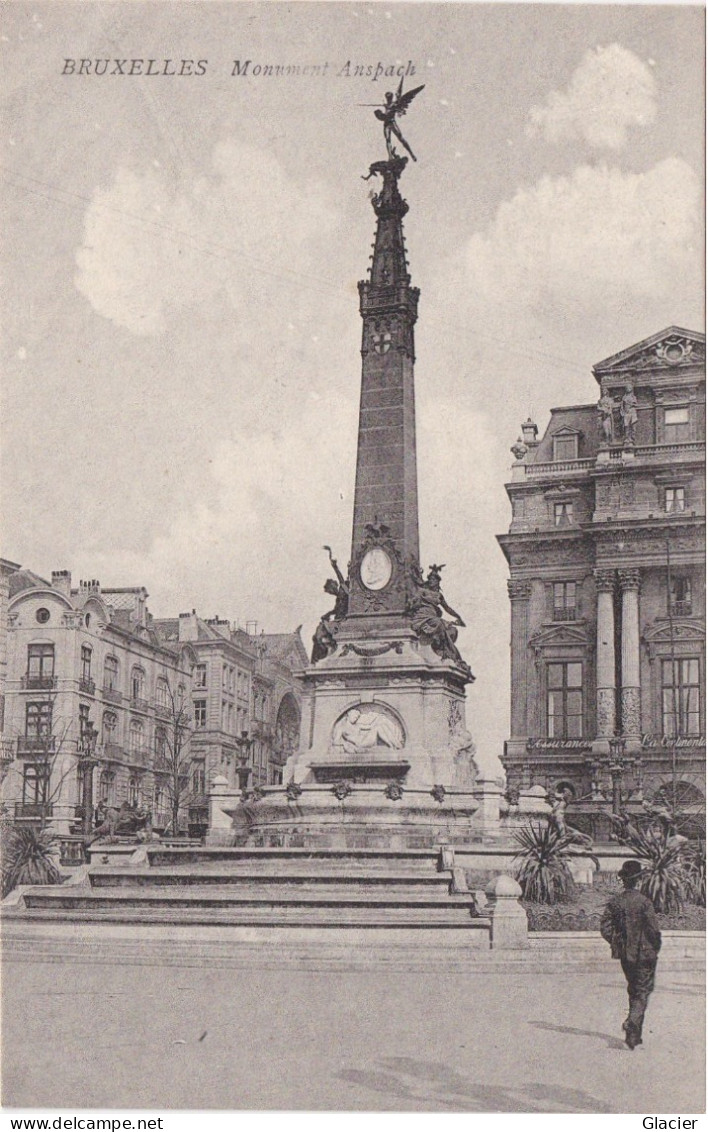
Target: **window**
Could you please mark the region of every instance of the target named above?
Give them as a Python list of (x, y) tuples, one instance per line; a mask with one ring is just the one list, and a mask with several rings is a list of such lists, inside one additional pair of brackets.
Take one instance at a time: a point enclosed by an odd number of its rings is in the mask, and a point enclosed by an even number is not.
[(112, 804), (115, 799), (115, 772), (108, 770), (102, 770), (99, 777), (98, 796), (98, 802), (104, 801), (107, 804)]
[(576, 616), (576, 581), (570, 581), (568, 582), (558, 582), (553, 584), (553, 620), (557, 621), (574, 620)]
[(169, 685), (167, 680), (161, 677), (157, 679), (156, 686), (156, 701), (158, 706), (165, 707), (169, 707)]
[(91, 723), (89, 716), (90, 712), (90, 706), (86, 704), (79, 704), (79, 737), (81, 742), (86, 739)]
[(84, 681), (90, 681), (91, 675), (92, 649), (88, 646), (84, 645), (81, 648), (81, 679)]
[(45, 624), (49, 622), (51, 615), (49, 610), (45, 607), (41, 607), (37, 609), (35, 616), (37, 621), (37, 622), (41, 624)]
[(45, 805), (48, 800), (50, 769), (46, 764), (25, 764), (23, 772), (23, 789), (22, 800), (24, 805)]
[(574, 508), (572, 502), (560, 502), (554, 504), (554, 527), (562, 527), (571, 525), (574, 520)]
[(141, 791), (141, 777), (138, 775), (133, 775), (129, 778), (128, 785), (128, 801), (131, 806), (136, 806), (139, 804)]
[(578, 662), (550, 663), (547, 669), (547, 734), (549, 738), (582, 738), (583, 723), (582, 663)]
[(577, 459), (578, 451), (578, 439), (577, 435), (558, 435), (553, 438), (553, 445), (554, 461), (565, 461)]
[(143, 741), (144, 737), (144, 726), (141, 720), (131, 720), (129, 734), (129, 750), (134, 753), (140, 751), (144, 745)]
[(195, 794), (203, 794), (206, 792), (205, 787), (205, 764), (202, 762), (193, 764), (192, 775), (192, 792)]
[(672, 661), (662, 660), (662, 732), (665, 737), (676, 737), (697, 736), (701, 734), (700, 704), (700, 681), (699, 660), (695, 658), (683, 658)]
[(102, 724), (102, 742), (106, 744), (115, 743), (115, 739), (117, 724), (117, 717), (115, 713), (107, 710), (103, 715)]
[(144, 698), (144, 692), (145, 676), (144, 671), (140, 668), (133, 668), (131, 675), (131, 698), (134, 700), (139, 700)]
[(156, 812), (161, 813), (164, 807), (165, 791), (164, 785), (161, 782), (156, 782), (154, 788), (154, 808)]
[(692, 603), (691, 582), (690, 577), (672, 576), (671, 581), (671, 589), (669, 603), (669, 611), (671, 615), (678, 616), (690, 616), (692, 612)]
[(26, 705), (26, 716), (25, 735), (29, 738), (38, 738), (50, 736), (52, 728), (52, 702), (31, 702)]
[(207, 703), (206, 699), (196, 699), (194, 702), (194, 723), (196, 728), (205, 728), (207, 723)]
[(164, 728), (158, 726), (155, 731), (155, 754), (160, 759), (165, 759), (167, 750), (167, 736)]
[(194, 671), (194, 686), (198, 688), (206, 688), (207, 684), (207, 665), (202, 663), (196, 665)]
[(667, 408), (664, 412), (664, 443), (673, 443), (690, 440), (690, 428), (688, 407), (680, 408)]
[(112, 656), (108, 656), (105, 661), (104, 666), (104, 691), (117, 691), (119, 678), (119, 663), (116, 657)]
[(666, 513), (679, 513), (685, 510), (685, 487), (665, 488), (665, 509)]
[(35, 644), (28, 646), (28, 653), (27, 676), (30, 687), (52, 687), (54, 682), (54, 644)]

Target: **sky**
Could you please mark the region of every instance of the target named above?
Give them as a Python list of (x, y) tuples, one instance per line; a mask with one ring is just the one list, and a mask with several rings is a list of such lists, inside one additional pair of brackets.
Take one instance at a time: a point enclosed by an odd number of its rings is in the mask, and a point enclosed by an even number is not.
[[(400, 185), (410, 207), (405, 229), (413, 284), (422, 290), (415, 338), (421, 562), (445, 562), (444, 593), (468, 624), (458, 641), (478, 680), (468, 691), (468, 725), (480, 747), (500, 754), (509, 710), (507, 566), (494, 537), (508, 527), (509, 450), (529, 414), (544, 430), (552, 407), (596, 401), (592, 364), (672, 324), (702, 330), (703, 10), (695, 7), (572, 5), (142, 2), (13, 3), (4, 7), (2, 204), (5, 219), (2, 450), (3, 555), (46, 576), (56, 568), (112, 586), (146, 585), (156, 617), (194, 609), (278, 633), (302, 625), (305, 642), (331, 602), (321, 589), (329, 570), (324, 543), (346, 564), (350, 551), (360, 367), (357, 281), (365, 276), (376, 222), (362, 174), (386, 152), (373, 110), (393, 81), (352, 72), (380, 64), (407, 69), (406, 86), (426, 85), (400, 124), (419, 161), (409, 163)], [(80, 59), (151, 59), (153, 70), (177, 70), (185, 58), (196, 75), (78, 74)], [(320, 74), (267, 76), (251, 73), (263, 64), (320, 65)], [(233, 75), (234, 61), (251, 59), (250, 73)]]

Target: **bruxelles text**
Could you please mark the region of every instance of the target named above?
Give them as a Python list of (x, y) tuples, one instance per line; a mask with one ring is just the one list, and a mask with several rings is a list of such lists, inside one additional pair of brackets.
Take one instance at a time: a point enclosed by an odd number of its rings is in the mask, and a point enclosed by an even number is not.
[[(375, 82), (385, 79), (402, 79), (416, 74), (416, 68), (410, 59), (407, 63), (365, 62), (356, 62), (349, 60), (342, 64), (332, 65), (328, 62), (308, 64), (255, 62), (251, 59), (236, 59), (229, 64), (230, 76), (252, 78), (315, 78), (326, 77), (349, 78), (364, 78)], [(88, 76), (199, 77), (208, 73), (209, 63), (208, 59), (108, 58), (72, 58), (64, 57), (61, 75)]]

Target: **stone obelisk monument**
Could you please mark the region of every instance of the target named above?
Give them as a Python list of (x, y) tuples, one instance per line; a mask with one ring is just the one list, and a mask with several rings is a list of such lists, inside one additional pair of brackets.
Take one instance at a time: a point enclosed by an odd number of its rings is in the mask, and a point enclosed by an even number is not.
[(465, 723), (465, 685), (474, 678), (456, 646), (457, 628), (464, 623), (442, 596), (441, 566), (429, 566), (425, 578), (419, 559), (414, 377), (414, 334), (419, 296), (408, 271), (402, 222), (409, 208), (398, 187), (409, 158), (397, 154), (393, 137), (415, 159), (395, 120), (421, 88), (403, 94), (401, 87), (376, 114), (383, 123), (388, 157), (371, 165), (368, 178), (381, 178), (372, 201), (377, 221), (370, 277), (359, 283), (360, 313), (363, 321), (361, 392), (351, 554), (346, 575), (328, 547), (333, 574), (324, 587), (334, 599), (334, 606), (322, 619), (314, 636), (312, 662), (306, 672), (300, 749), (286, 763), (282, 787), (271, 789), (243, 810), (251, 837), (265, 844), (395, 847), (428, 847), (444, 837), (460, 842), (479, 835), (483, 800), (476, 778), (472, 740)]

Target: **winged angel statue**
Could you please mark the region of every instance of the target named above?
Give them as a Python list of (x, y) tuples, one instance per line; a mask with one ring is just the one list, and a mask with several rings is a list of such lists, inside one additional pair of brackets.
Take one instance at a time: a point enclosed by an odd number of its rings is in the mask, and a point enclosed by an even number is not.
[(397, 156), (393, 140), (395, 138), (411, 157), (414, 162), (418, 160), (402, 134), (398, 124), (396, 118), (405, 114), (413, 99), (424, 88), (425, 83), (403, 94), (403, 79), (402, 77), (396, 92), (386, 92), (384, 105), (376, 104), (375, 115), (383, 124), (383, 131), (389, 160), (394, 160)]

